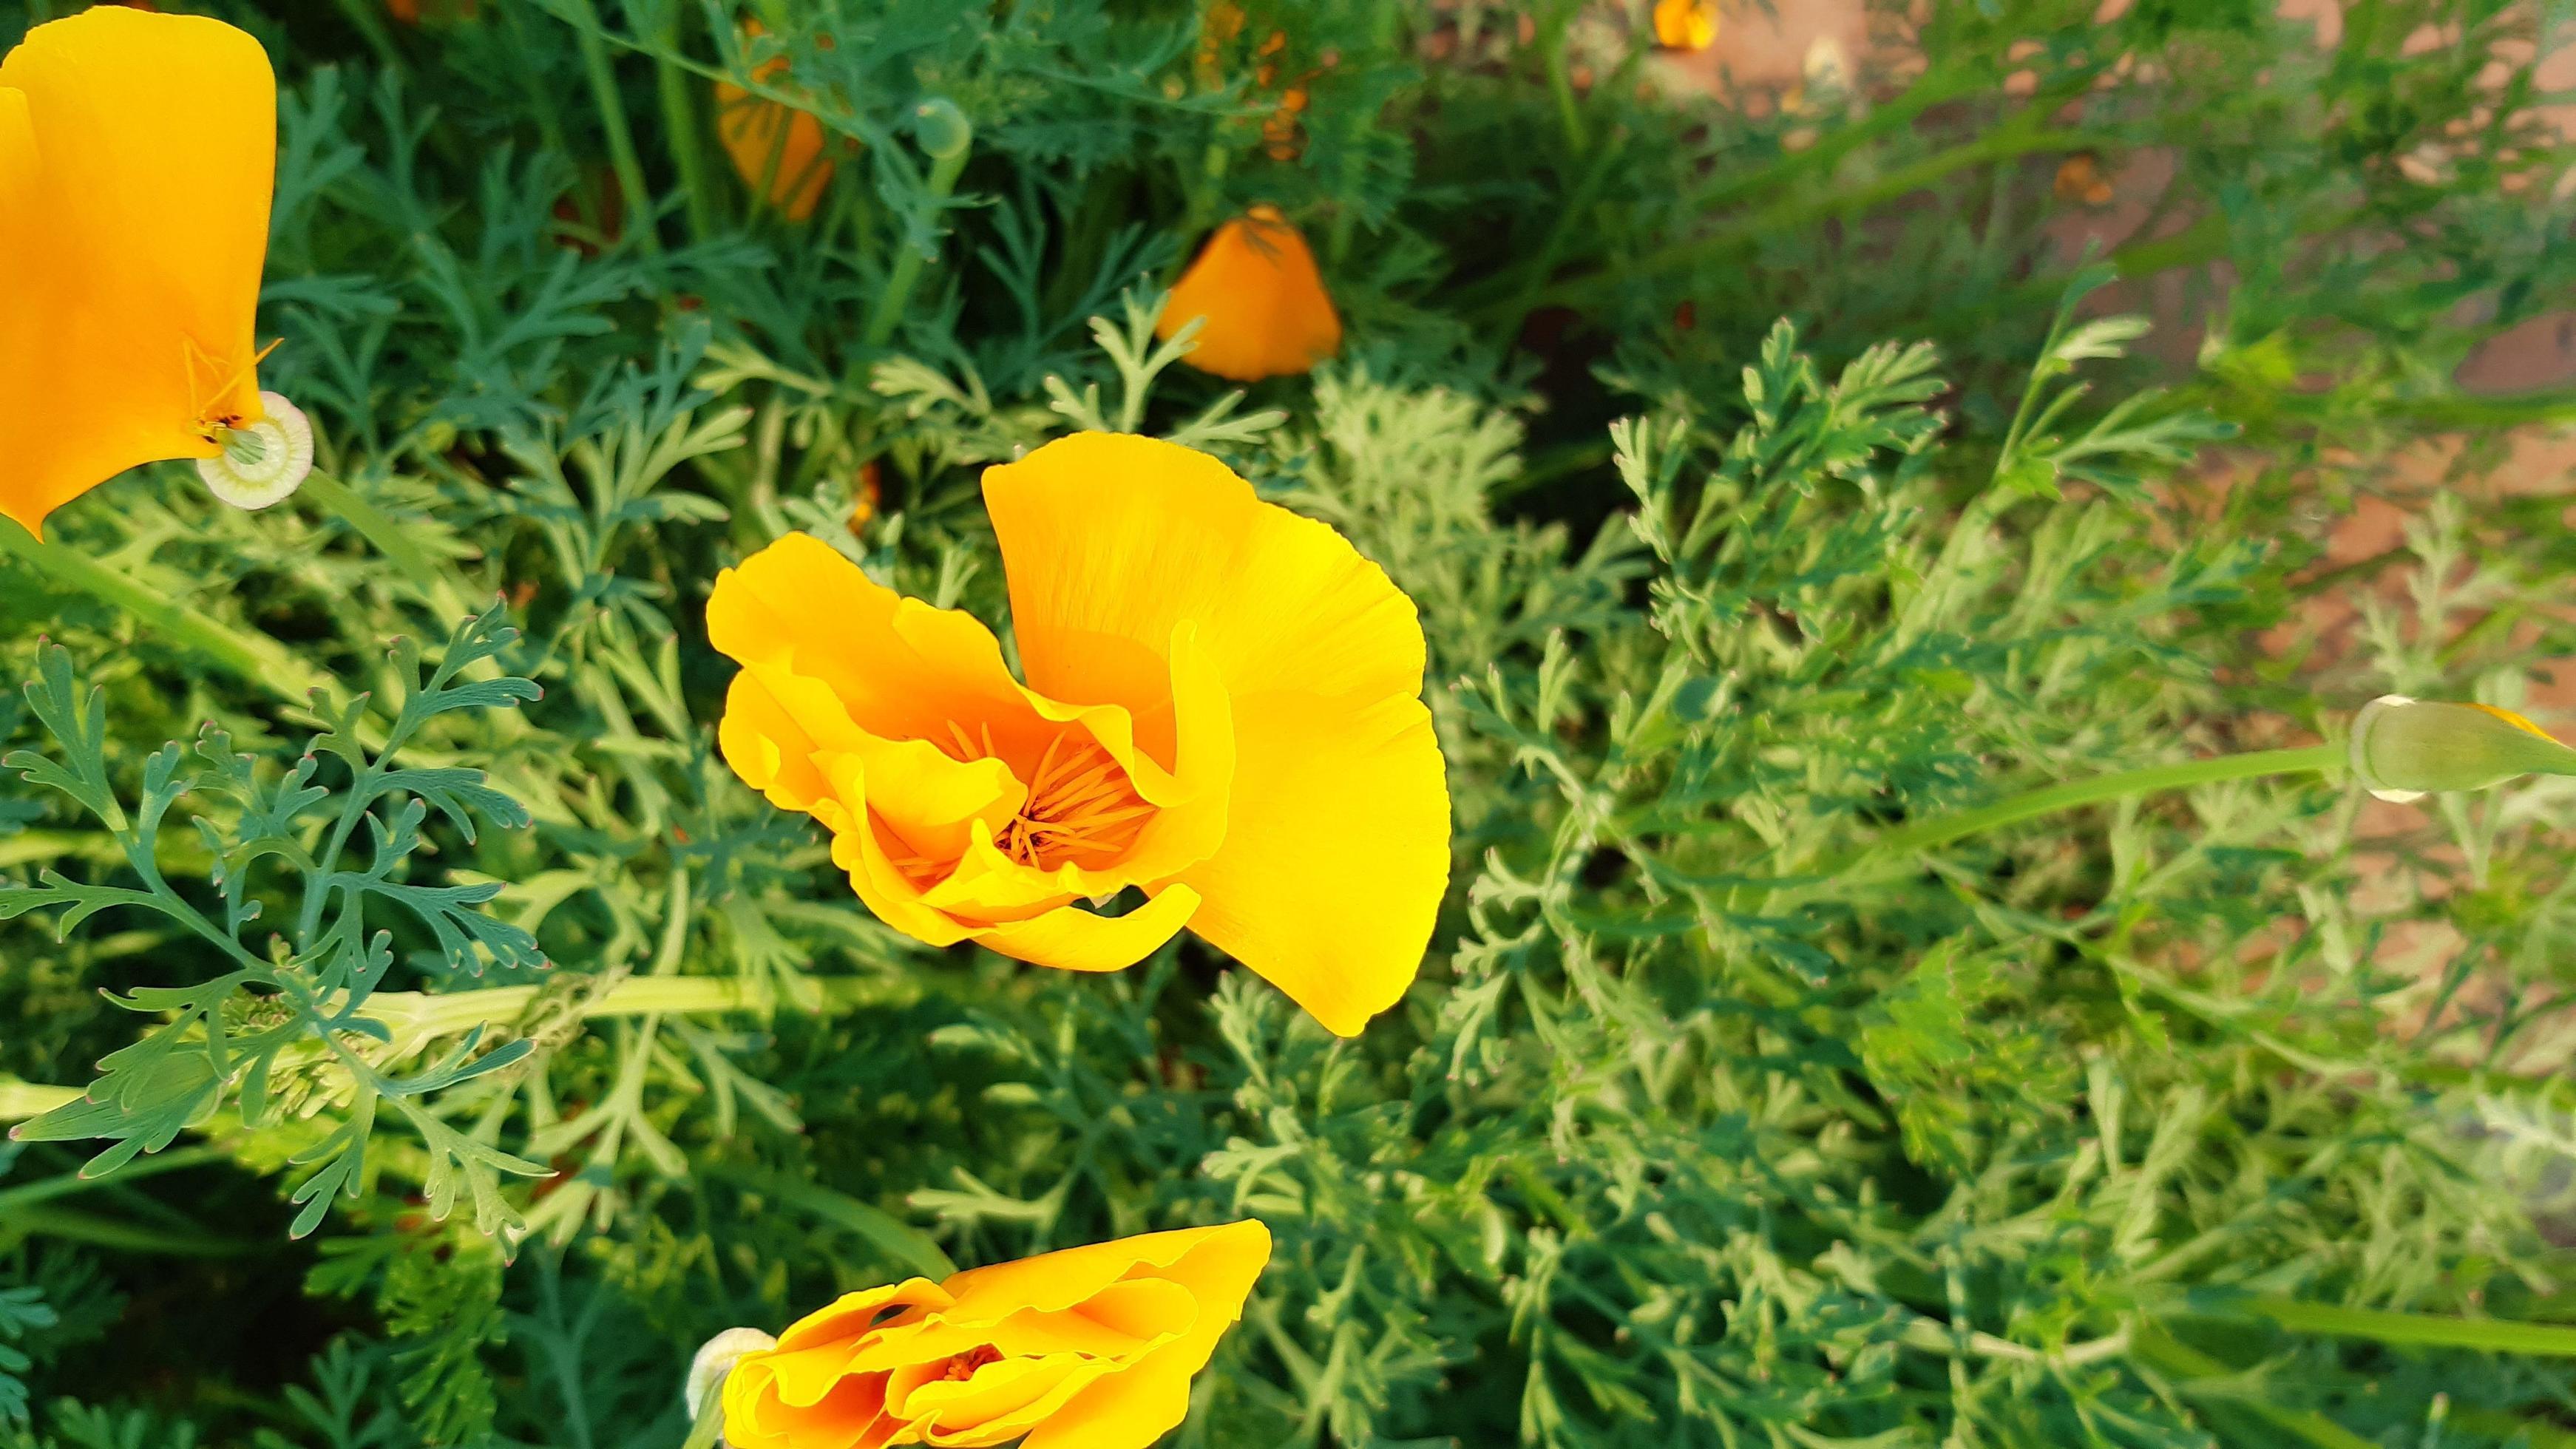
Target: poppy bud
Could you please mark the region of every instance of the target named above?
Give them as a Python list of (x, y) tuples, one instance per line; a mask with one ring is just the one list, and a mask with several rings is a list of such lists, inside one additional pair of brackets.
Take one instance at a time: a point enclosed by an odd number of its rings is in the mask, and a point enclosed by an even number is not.
[(2372, 701), (2355, 716), (2350, 739), (2350, 762), (2357, 780), (2378, 799), (2403, 803), (2429, 792), (2485, 789), (2523, 774), (2576, 775), (2576, 752), (2521, 716), (2489, 705), (2421, 702), (2393, 693)]
[(738, 1360), (747, 1354), (768, 1350), (777, 1346), (773, 1335), (752, 1328), (736, 1327), (724, 1331), (707, 1341), (694, 1357), (684, 1389), (684, 1401), (689, 1419), (695, 1422)]

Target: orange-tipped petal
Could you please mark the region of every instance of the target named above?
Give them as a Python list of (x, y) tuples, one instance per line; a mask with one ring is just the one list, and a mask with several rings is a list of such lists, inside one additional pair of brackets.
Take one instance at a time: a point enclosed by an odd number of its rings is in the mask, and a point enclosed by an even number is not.
[(854, 725), (880, 738), (945, 740), (953, 723), (990, 724), (1005, 745), (1021, 742), (1044, 725), (1022, 697), (989, 630), (970, 616), (902, 597), (867, 578), (857, 565), (810, 534), (788, 534), (719, 575), (707, 607), (707, 626), (712, 646), (744, 665), (772, 665), (819, 680), (837, 694)]
[(1157, 324), (1157, 336), (1168, 339), (1193, 319), (1205, 319), (1186, 362), (1213, 375), (1243, 382), (1306, 372), (1339, 349), (1342, 325), (1302, 234), (1273, 208), (1262, 206), (1219, 227), (1174, 287)]
[(1271, 1237), (1265, 1225), (1250, 1220), (1203, 1231), (1159, 1273), (1190, 1291), (1198, 1312), (1188, 1334), (1150, 1353), (1126, 1371), (1102, 1379), (1074, 1397), (1029, 1435), (1022, 1449), (1146, 1449), (1187, 1417), (1190, 1379), (1206, 1365), (1223, 1333), (1236, 1321), (1271, 1252)]
[(0, 512), (37, 531), (49, 512), (130, 467), (162, 459), (216, 456), (212, 426), (261, 419), (252, 333), (265, 251), (275, 158), (276, 84), (265, 53), (247, 33), (210, 19), (103, 6), (32, 29), (0, 65), (0, 269), (11, 291), (0, 329)]

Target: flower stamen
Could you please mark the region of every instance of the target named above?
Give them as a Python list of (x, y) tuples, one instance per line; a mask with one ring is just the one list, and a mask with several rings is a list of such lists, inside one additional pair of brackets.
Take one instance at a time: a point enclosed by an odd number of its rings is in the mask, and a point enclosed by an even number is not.
[[(1105, 864), (1126, 850), (1155, 809), (1137, 796), (1124, 770), (1098, 744), (1069, 731), (1050, 740), (1028, 780), (1023, 806), (999, 831), (994, 844), (1009, 858), (1042, 871), (1067, 862), (1090, 867)], [(980, 727), (980, 739), (952, 720), (943, 750), (963, 762), (997, 756), (989, 724)], [(934, 863), (912, 855), (893, 862), (910, 875)]]
[(1050, 741), (1028, 785), (1027, 800), (996, 841), (1005, 854), (1041, 870), (1066, 861), (1086, 866), (1103, 863), (1126, 849), (1154, 810), (1136, 795), (1124, 771), (1095, 742), (1075, 741), (1069, 732)]
[(985, 1365), (1000, 1361), (1003, 1356), (998, 1349), (990, 1345), (980, 1345), (968, 1351), (954, 1356), (945, 1362), (941, 1376), (944, 1381), (963, 1381), (971, 1378), (976, 1371)]

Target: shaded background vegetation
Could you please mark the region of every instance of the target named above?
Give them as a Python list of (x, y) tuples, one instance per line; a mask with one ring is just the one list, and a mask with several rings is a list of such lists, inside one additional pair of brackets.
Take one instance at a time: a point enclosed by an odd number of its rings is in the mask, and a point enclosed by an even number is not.
[[(768, 39), (677, 0), (217, 6), (268, 44), (284, 89), (264, 380), (315, 415), (327, 469), (400, 525), (412, 557), (390, 558), (314, 494), (259, 516), (219, 509), (177, 469), (127, 478), (59, 515), (60, 537), (337, 682), (244, 677), (95, 605), (0, 571), (0, 656), (33, 679), (44, 635), (106, 696), (99, 776), (134, 800), (154, 750), (213, 721), (271, 790), (317, 726), (381, 742), (410, 683), (389, 640), (441, 641), (497, 596), (492, 660), (545, 697), (426, 720), (411, 762), (485, 770), (534, 823), (467, 832), (433, 815), (388, 880), (502, 890), (459, 914), (553, 962), (538, 971), (392, 912), (390, 996), (538, 984), (473, 1049), (525, 1053), (419, 1103), (458, 1139), (553, 1169), (461, 1168), (493, 1196), (436, 1219), (429, 1130), (385, 1113), (350, 1197), (289, 1239), (347, 1103), (312, 1061), (284, 1056), (274, 1122), (214, 1081), (77, 1124), (158, 1153), (86, 1180), (76, 1139), (0, 1150), (0, 1444), (672, 1444), (681, 1367), (701, 1339), (912, 1270), (928, 1241), (960, 1263), (1253, 1212), (1281, 1247), (1179, 1445), (2555, 1445), (2574, 1442), (2564, 1242), (2568, 792), (2545, 784), (2387, 813), (2315, 780), (2224, 785), (2049, 818), (1924, 854), (1866, 854), (1876, 833), (2050, 781), (2316, 735), (2384, 689), (2516, 704), (2566, 643), (2564, 478), (2485, 479), (2497, 428), (2559, 422), (2576, 396), (2463, 390), (2464, 360), (2570, 299), (2566, 148), (2537, 77), (2565, 5), (2352, 0), (2333, 46), (2256, 2), (1889, 5), (1843, 84), (1717, 93), (1644, 48), (1641, 7), (1603, 4), (752, 3)], [(711, 757), (723, 678), (698, 621), (715, 570), (791, 526), (819, 532), (904, 590), (1004, 617), (976, 466), (1076, 425), (1130, 423), (1220, 451), (1275, 498), (1337, 524), (1421, 602), (1459, 821), (1456, 880), (1420, 987), (1359, 1041), (1340, 1044), (1201, 945), (1100, 980), (919, 947), (866, 917), (804, 826), (775, 817)], [(0, 1074), (65, 1087), (145, 1032), (178, 1071), (187, 1028), (99, 993), (201, 986), (230, 964), (154, 916), (32, 903), (0, 930)], [(1349, 327), (1342, 359), (1244, 397), (1151, 353), (1153, 299), (1210, 224), (1269, 201), (1312, 237)], [(803, 223), (754, 205), (715, 143), (715, 75), (813, 107), (840, 139), (827, 200)], [(117, 840), (60, 796), (14, 784), (1, 803), (0, 872), (130, 884)], [(2367, 561), (2326, 557), (2330, 534), (2409, 448), (2466, 435), (2438, 501)], [(177, 897), (217, 911), (209, 851), (262, 828), (209, 782), (156, 844)], [(617, 982), (656, 973), (736, 979), (760, 1011), (579, 1020)], [(2169, 177), (2087, 269), (2065, 238), (2094, 174)], [(2201, 339), (2162, 348), (2102, 318), (2161, 284)], [(326, 756), (317, 782), (391, 824), (407, 805)], [(0, 708), (12, 744), (79, 760), (14, 702)], [(266, 1022), (229, 989), (202, 1008), (228, 1031)], [(292, 920), (293, 879), (245, 887)]]

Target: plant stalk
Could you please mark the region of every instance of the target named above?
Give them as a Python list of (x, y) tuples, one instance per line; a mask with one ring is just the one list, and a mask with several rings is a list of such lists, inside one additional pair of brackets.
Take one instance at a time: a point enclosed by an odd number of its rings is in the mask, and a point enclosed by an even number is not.
[(565, 9), (572, 13), (586, 73), (603, 125), (630, 226), (647, 254), (659, 255), (662, 250), (652, 200), (627, 119), (594, 0), (559, 0)]
[(308, 475), (301, 487), (328, 511), (350, 525), (443, 611), (454, 615), (468, 612), (454, 581), (435, 559), (415, 543), (399, 524), (351, 486), (318, 470)]
[[(870, 349), (882, 348), (892, 339), (925, 264), (935, 256), (935, 250), (916, 249), (905, 239), (899, 246), (864, 337), (864, 345)], [(957, 147), (951, 154), (935, 156), (928, 179), (931, 213), (935, 220), (938, 210), (949, 199), (972, 151), (971, 145)]]
[(2225, 781), (2285, 774), (2324, 773), (2343, 766), (2345, 749), (2337, 743), (2251, 752), (2115, 773), (2024, 792), (1976, 809), (1917, 822), (1890, 830), (1844, 859), (1815, 873), (1823, 877), (1838, 874), (1870, 857), (1919, 851), (2044, 815), (2135, 795)]
[[(687, 203), (685, 212), (691, 242), (704, 243), (719, 230), (714, 207), (715, 196), (706, 167), (702, 136), (687, 72), (666, 55), (656, 55), (657, 86), (666, 137)], [(662, 51), (675, 55), (681, 52), (682, 3), (672, 0), (664, 10), (656, 38)]]
[(310, 704), (309, 693), (330, 683), (329, 678), (306, 667), (285, 647), (268, 638), (238, 630), (184, 604), (128, 574), (105, 567), (88, 556), (58, 543), (41, 541), (14, 521), (0, 519), (0, 553), (14, 558), (64, 590), (86, 594), (133, 617), (145, 630), (203, 655), (227, 673), (298, 707)]

